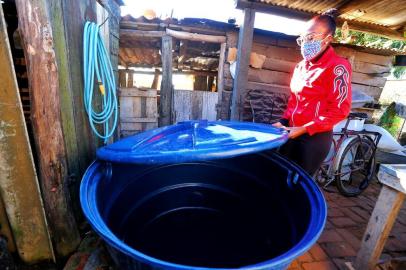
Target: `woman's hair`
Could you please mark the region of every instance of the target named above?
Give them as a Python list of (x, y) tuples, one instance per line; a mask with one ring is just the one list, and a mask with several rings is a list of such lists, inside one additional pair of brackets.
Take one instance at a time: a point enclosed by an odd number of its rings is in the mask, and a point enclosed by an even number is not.
[(324, 12), (320, 15), (314, 17), (313, 19), (318, 22), (324, 23), (327, 27), (329, 29), (329, 33), (334, 36), (336, 29), (336, 19), (338, 16), (338, 10), (334, 8), (331, 8)]

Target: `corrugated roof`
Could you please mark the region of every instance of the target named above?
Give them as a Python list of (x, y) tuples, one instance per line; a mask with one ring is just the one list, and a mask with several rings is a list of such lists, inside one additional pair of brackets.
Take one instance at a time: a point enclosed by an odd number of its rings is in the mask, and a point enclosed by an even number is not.
[(355, 30), (368, 32), (393, 38), (401, 39), (405, 39), (406, 23), (406, 0), (360, 0), (356, 1), (342, 0), (251, 0), (236, 0), (238, 8), (252, 7), (262, 12), (266, 12), (304, 19), (314, 15), (319, 14), (331, 8), (337, 8), (340, 15), (337, 22), (348, 21), (350, 26), (352, 25)]
[(394, 0), (377, 0), (359, 1), (337, 0), (325, 1), (327, 0), (292, 0), (288, 1), (284, 0), (255, 0), (252, 2), (260, 2), (302, 11), (319, 14), (331, 8), (338, 8), (341, 18), (390, 27), (398, 27), (406, 25), (406, 1), (402, 0), (392, 1)]

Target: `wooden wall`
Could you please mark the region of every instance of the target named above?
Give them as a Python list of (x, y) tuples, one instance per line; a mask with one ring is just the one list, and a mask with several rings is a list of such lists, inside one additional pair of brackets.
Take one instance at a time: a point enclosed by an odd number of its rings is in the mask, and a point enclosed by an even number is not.
[[(264, 35), (256, 33), (254, 37), (252, 48), (252, 52), (267, 56), (261, 69), (249, 68), (247, 94), (244, 106), (244, 120), (251, 121), (253, 117), (252, 110), (254, 111), (255, 121), (260, 122), (269, 122), (279, 118), (285, 109), (290, 92), (289, 84), (291, 76), (295, 66), (302, 58), (294, 37), (275, 33), (275, 35)], [(353, 89), (361, 90), (378, 100), (386, 80), (386, 76), (390, 70), (391, 61), (392, 57), (388, 56), (376, 55), (340, 45), (335, 48), (338, 54), (348, 59), (352, 65), (353, 69), (353, 74), (352, 83)], [(233, 85), (233, 80), (230, 73), (230, 64), (226, 62), (224, 68), (225, 85), (220, 110), (220, 119), (229, 119), (230, 98)], [(238, 39), (238, 33), (234, 31), (227, 33), (227, 52), (228, 49), (237, 47)]]
[[(22, 99), (29, 97), (29, 102), (24, 103), (24, 109), (28, 125), (34, 127), (32, 132), (34, 156), (48, 222), (56, 255), (62, 257), (71, 253), (80, 241), (77, 224), (83, 221), (79, 200), (79, 187), (81, 178), (86, 169), (95, 157), (96, 148), (103, 144), (91, 131), (83, 102), (83, 30), (85, 21), (101, 22), (108, 18), (103, 27), (104, 34), (114, 70), (118, 82), (118, 53), (120, 8), (117, 0), (42, 0), (38, 1), (16, 1), (20, 31), (12, 34), (20, 36), (25, 52), (14, 56), (17, 72), (20, 72), (18, 81)], [(26, 18), (35, 18), (31, 22)], [(28, 72), (24, 71), (26, 64)], [(101, 101), (95, 105), (101, 106)]]

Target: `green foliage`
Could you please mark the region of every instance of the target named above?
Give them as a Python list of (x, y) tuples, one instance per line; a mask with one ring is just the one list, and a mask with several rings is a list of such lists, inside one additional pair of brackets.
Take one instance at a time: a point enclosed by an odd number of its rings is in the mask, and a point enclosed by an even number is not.
[[(381, 49), (389, 49), (397, 51), (400, 53), (406, 53), (406, 41), (387, 39), (389, 38), (382, 37), (375, 35), (354, 31), (349, 30), (349, 38), (343, 41), (341, 29), (337, 29), (336, 33), (335, 38), (337, 42), (355, 45), (361, 46), (370, 47)], [(406, 67), (393, 67), (391, 71), (392, 77), (396, 79), (401, 79), (406, 77)]]
[(341, 29), (337, 29), (335, 37), (336, 40), (341, 43), (353, 44), (354, 45), (372, 47), (382, 49), (390, 49), (395, 50), (401, 52), (406, 52), (406, 41), (394, 40), (379, 36), (355, 31), (349, 31), (349, 36), (352, 37), (348, 40), (343, 40), (342, 37)]
[(384, 128), (395, 138), (396, 138), (399, 133), (403, 123), (403, 118), (399, 117), (396, 112), (396, 103), (394, 102), (388, 106), (380, 119), (378, 123), (378, 125)]

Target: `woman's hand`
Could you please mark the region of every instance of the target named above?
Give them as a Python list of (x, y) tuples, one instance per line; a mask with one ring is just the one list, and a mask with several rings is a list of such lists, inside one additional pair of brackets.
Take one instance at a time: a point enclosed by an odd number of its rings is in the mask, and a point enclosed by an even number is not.
[(302, 126), (303, 127), (285, 127), (285, 129), (289, 131), (289, 139), (294, 139), (306, 133), (308, 133), (307, 132), (306, 128)]
[(279, 122), (277, 122), (271, 125), (277, 128), (282, 128), (286, 129), (286, 127)]

